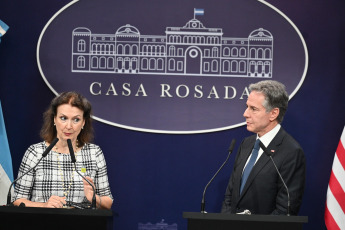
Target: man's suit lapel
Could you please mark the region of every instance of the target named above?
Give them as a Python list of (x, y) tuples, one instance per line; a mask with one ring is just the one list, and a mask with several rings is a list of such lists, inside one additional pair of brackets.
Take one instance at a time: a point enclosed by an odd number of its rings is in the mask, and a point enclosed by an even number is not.
[[(253, 168), (248, 178), (244, 188), (243, 189), (241, 196), (240, 194), (240, 199), (241, 199), (251, 185), (252, 183), (255, 178), (264, 167), (270, 160), (269, 156), (267, 156), (264, 152), (256, 163)], [(270, 153), (273, 149), (275, 155), (278, 151), (279, 145), (280, 145), (282, 141), (284, 136), (285, 136), (285, 132), (283, 128), (281, 127), (279, 131), (268, 146), (267, 145), (267, 149)], [(255, 140), (254, 138), (253, 145), (254, 145)], [(244, 166), (243, 164), (242, 169)], [(250, 151), (249, 154), (251, 153)], [(246, 160), (244, 163), (245, 164)]]

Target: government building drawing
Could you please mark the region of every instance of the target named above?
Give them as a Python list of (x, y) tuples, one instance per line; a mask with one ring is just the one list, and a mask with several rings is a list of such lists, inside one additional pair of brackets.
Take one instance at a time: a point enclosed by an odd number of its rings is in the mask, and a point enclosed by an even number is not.
[(174, 75), (229, 77), (249, 77), (272, 78), (273, 58), (273, 36), (269, 31), (259, 28), (249, 33), (248, 37), (243, 38), (223, 37), (223, 28), (206, 28), (195, 16), (182, 27), (166, 27), (165, 35), (144, 35), (135, 27), (128, 24), (118, 28), (115, 34), (93, 34), (90, 29), (83, 27), (75, 28), (72, 33), (72, 72), (129, 74)]
[(138, 230), (177, 230), (177, 224), (175, 223), (170, 225), (166, 223), (164, 219), (162, 219), (161, 222), (154, 224), (149, 223), (145, 224), (139, 223), (138, 226)]

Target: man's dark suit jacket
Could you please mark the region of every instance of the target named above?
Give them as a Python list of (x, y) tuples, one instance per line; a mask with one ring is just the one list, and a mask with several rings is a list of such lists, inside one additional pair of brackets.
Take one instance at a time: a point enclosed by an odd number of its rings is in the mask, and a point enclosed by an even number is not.
[[(272, 214), (274, 215), (287, 214), (288, 200), (286, 190), (269, 156), (263, 153), (254, 166), (248, 178), (241, 195), (239, 191), (242, 173), (247, 160), (251, 153), (256, 139), (256, 134), (244, 139), (240, 146), (236, 157), (232, 174), (227, 187), (222, 207), (222, 212), (237, 213), (247, 209), (253, 214)], [(271, 152), (274, 150), (272, 156), (288, 188), (290, 196), (290, 215), (297, 215), (301, 204), (304, 191), (305, 177), (305, 161), (304, 152), (296, 140), (295, 140), (281, 127), (278, 133), (267, 147), (268, 151)]]

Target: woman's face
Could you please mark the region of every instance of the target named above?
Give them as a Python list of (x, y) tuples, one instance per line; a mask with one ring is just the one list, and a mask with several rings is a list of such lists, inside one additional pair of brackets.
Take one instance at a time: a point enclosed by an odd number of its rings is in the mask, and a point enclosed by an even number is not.
[(83, 111), (76, 107), (74, 107), (69, 104), (63, 104), (57, 107), (57, 114), (55, 118), (54, 116), (54, 122), (56, 126), (57, 133), (57, 137), (61, 140), (67, 141), (67, 139), (71, 139), (73, 143), (77, 138), (83, 127), (85, 123), (85, 121), (83, 118)]

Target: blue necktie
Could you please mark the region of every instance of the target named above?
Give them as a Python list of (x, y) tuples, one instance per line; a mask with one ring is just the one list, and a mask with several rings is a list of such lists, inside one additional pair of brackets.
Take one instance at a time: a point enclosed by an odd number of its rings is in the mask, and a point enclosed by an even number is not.
[(258, 139), (257, 139), (254, 145), (254, 148), (253, 148), (251, 157), (245, 169), (244, 170), (241, 180), (240, 193), (241, 194), (246, 182), (251, 171), (254, 165), (257, 158), (260, 147), (259, 144), (260, 140)]

